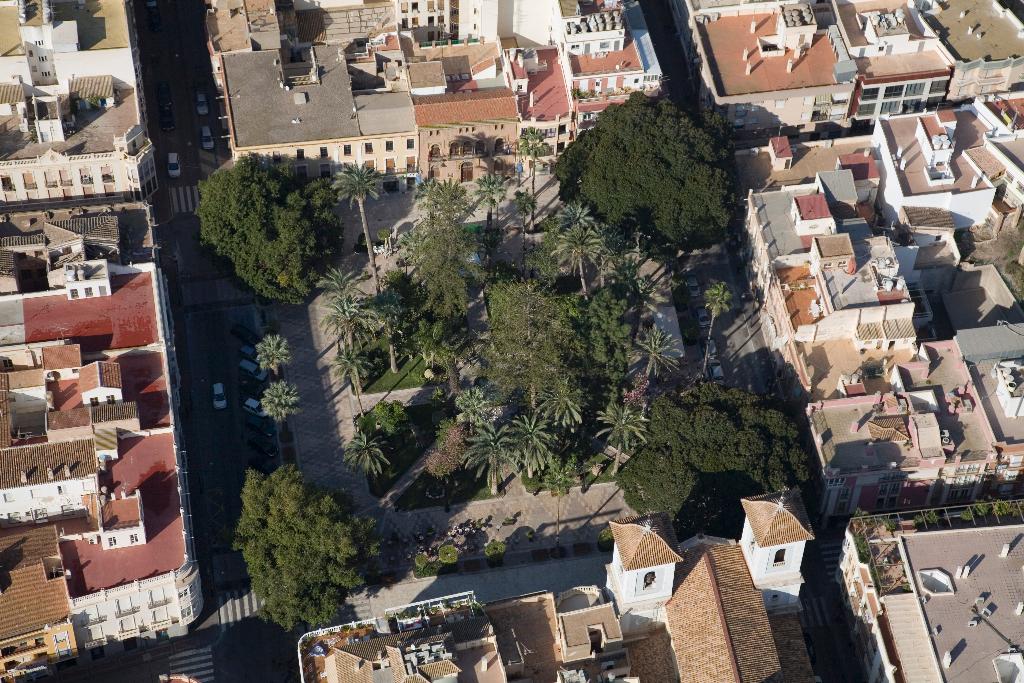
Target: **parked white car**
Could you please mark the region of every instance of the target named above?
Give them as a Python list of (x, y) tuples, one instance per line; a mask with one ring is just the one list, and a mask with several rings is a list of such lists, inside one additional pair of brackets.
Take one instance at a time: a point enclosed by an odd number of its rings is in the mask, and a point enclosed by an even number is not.
[(201, 126), (200, 136), (201, 146), (203, 150), (209, 151), (214, 149), (215, 145), (211, 130), (208, 126)]
[(168, 177), (173, 178), (179, 178), (181, 175), (181, 168), (178, 154), (173, 152), (168, 153), (168, 162), (167, 169)]
[(227, 409), (227, 402), (224, 385), (223, 383), (215, 383), (212, 388), (213, 392), (213, 405), (214, 409), (219, 410)]

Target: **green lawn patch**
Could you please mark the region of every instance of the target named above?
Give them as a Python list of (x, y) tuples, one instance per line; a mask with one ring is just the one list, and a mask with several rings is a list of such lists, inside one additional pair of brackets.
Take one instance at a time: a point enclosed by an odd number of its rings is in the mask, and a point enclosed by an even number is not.
[(368, 394), (386, 392), (404, 389), (421, 387), (428, 383), (423, 374), (426, 369), (422, 356), (418, 355), (399, 364), (397, 373), (391, 373), (386, 344), (383, 340), (372, 346), (368, 347), (367, 352), (372, 366), (375, 370), (364, 384), (363, 393)]
[(410, 430), (403, 430), (391, 437), (384, 440), (383, 449), (389, 460), (389, 466), (377, 477), (370, 478), (369, 485), (371, 493), (378, 497), (383, 496), (433, 442), (435, 437), (436, 427), (433, 420), (435, 409), (430, 404), (405, 407), (411, 425), (415, 426), (418, 437), (414, 439)]
[[(444, 484), (424, 471), (399, 498), (394, 505), (398, 510), (408, 510), (443, 506), (447, 503), (453, 505), (461, 504), (476, 500), (483, 500), (491, 497), (489, 488), (484, 477), (477, 478), (473, 471), (460, 469)], [(427, 493), (436, 493), (438, 488), (443, 485), (446, 495), (439, 498), (431, 498)]]

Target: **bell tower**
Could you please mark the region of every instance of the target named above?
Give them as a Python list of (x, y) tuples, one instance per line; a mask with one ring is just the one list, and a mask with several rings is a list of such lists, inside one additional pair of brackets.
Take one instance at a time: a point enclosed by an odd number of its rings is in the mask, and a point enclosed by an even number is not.
[(801, 565), (805, 544), (814, 537), (799, 490), (791, 490), (741, 499), (746, 516), (740, 543), (754, 586), (760, 590), (768, 613), (800, 610), (799, 593), (803, 580)]
[(664, 621), (664, 605), (671, 596), (674, 588), (675, 565), (683, 560), (676, 548), (677, 544), (669, 517), (663, 513), (627, 517), (610, 523), (615, 543), (611, 562), (607, 567), (607, 587), (614, 597), (624, 632), (641, 632), (649, 628), (656, 622)]

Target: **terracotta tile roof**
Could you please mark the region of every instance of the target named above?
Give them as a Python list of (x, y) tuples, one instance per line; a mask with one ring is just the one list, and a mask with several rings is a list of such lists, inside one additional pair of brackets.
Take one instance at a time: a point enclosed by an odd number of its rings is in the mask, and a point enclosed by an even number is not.
[(65, 410), (60, 410), (48, 411), (46, 414), (46, 427), (47, 431), (84, 427), (90, 425), (92, 421), (90, 411), (87, 407), (78, 407)]
[(324, 665), (327, 683), (373, 683), (373, 664), (362, 658), (342, 650), (333, 650), (325, 659)]
[(448, 676), (460, 674), (462, 670), (451, 660), (442, 660), (419, 666), (418, 671), (422, 676), (431, 681)]
[[(59, 443), (49, 443), (0, 449), (0, 488), (11, 488), (42, 483), (49, 481), (62, 481), (73, 478), (81, 478), (95, 474), (98, 468), (92, 438)], [(49, 474), (49, 469), (53, 472), (52, 480)]]
[(96, 406), (89, 406), (93, 424), (116, 421), (139, 421), (137, 405), (134, 401), (124, 401), (124, 402), (113, 404), (102, 403)]
[(421, 126), (435, 126), (452, 124), (502, 120), (518, 121), (518, 110), (515, 95), (508, 88), (495, 88), (472, 92), (419, 96), (413, 97), (416, 123)]
[(871, 419), (867, 424), (868, 431), (872, 439), (876, 439), (888, 441), (906, 441), (910, 440), (910, 434), (904, 418), (901, 416), (879, 416)]
[(19, 83), (0, 83), (0, 104), (15, 104), (25, 101), (25, 97), (24, 86)]
[(767, 494), (742, 499), (742, 505), (752, 529), (755, 539), (760, 546), (765, 547), (810, 540), (814, 538), (810, 523), (799, 491), (795, 489)]
[(795, 199), (800, 217), (805, 220), (813, 220), (825, 218), (831, 216), (825, 196), (822, 194), (810, 194), (795, 197)]
[(297, 29), (297, 34), (300, 42), (315, 44), (326, 44), (326, 32), (324, 22), (324, 11), (319, 8), (307, 10), (299, 10), (295, 12), (295, 16)]
[(51, 524), (38, 526), (22, 526), (0, 531), (0, 615), (0, 640), (33, 632), (49, 624), (57, 623), (67, 618), (69, 610), (68, 595), (62, 572), (57, 572), (53, 578), (48, 577), (42, 560), (59, 558), (58, 543), (56, 527)]
[(703, 683), (783, 683), (781, 667), (761, 595), (753, 585), (741, 549), (736, 545), (699, 545), (686, 553), (687, 558), (676, 570), (677, 586), (666, 607), (668, 624), (679, 673), (682, 681), (699, 681)]
[(80, 344), (58, 344), (42, 348), (42, 364), (44, 369), (48, 370), (70, 368), (78, 368), (82, 367), (81, 348)]
[(793, 154), (789, 139), (785, 136), (775, 136), (770, 139), (770, 144), (774, 153), (777, 158), (793, 158)]
[(79, 393), (92, 390), (101, 387), (122, 388), (120, 367), (117, 363), (101, 361), (97, 361), (83, 367), (80, 372), (79, 379)]
[(793, 613), (783, 613), (768, 616), (776, 649), (782, 669), (784, 683), (814, 683), (815, 678), (804, 640), (802, 628), (798, 614)]
[(5, 389), (0, 389), (0, 448), (6, 448), (10, 446), (12, 441), (11, 432), (10, 411), (9, 392)]
[(1006, 170), (1004, 166), (993, 154), (983, 147), (978, 146), (965, 151), (967, 155), (978, 167), (981, 172), (991, 179), (996, 179), (1002, 176)]
[(5, 373), (6, 377), (6, 386), (11, 389), (37, 387), (42, 387), (45, 383), (45, 371), (41, 368), (30, 368), (28, 369), (12, 370)]
[(676, 542), (670, 519), (666, 513), (656, 513), (647, 515), (637, 515), (609, 522), (623, 567), (628, 570), (645, 569), (661, 565), (679, 562), (683, 559), (675, 549)]
[(955, 223), (951, 212), (946, 209), (935, 207), (924, 207), (904, 206), (902, 209), (907, 221), (911, 227), (921, 227), (926, 228), (955, 230)]
[(111, 75), (101, 75), (99, 76), (86, 76), (72, 79), (69, 85), (70, 92), (82, 99), (97, 98), (114, 98), (114, 92), (113, 80)]

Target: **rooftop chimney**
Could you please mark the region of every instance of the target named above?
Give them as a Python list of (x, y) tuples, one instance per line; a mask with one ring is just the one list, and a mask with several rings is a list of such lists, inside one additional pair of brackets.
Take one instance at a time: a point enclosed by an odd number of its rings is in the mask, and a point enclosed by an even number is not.
[(753, 34), (756, 32), (757, 25), (757, 21), (756, 20), (752, 20), (750, 26), (750, 33)]
[(54, 471), (52, 467), (47, 467), (47, 476), (49, 480), (53, 480), (54, 478)]
[(70, 468), (69, 464), (65, 463), (63, 467), (63, 474), (65, 478), (70, 478), (71, 476)]
[(905, 170), (906, 168), (907, 163), (907, 159), (903, 157), (900, 161), (900, 170)]
[(952, 656), (951, 651), (946, 650), (944, 654), (942, 662), (944, 668), (949, 669), (952, 663)]
[(745, 71), (746, 75), (750, 75), (752, 73), (753, 67), (753, 63), (751, 62), (747, 62), (745, 67)]
[(980, 176), (975, 174), (972, 178), (971, 183), (971, 187), (972, 189), (976, 188), (980, 180)]
[(787, 64), (786, 69), (787, 73), (791, 73), (793, 69), (794, 61), (792, 58), (787, 60)]
[(1021, 616), (1024, 612), (1024, 602), (1018, 602), (1016, 606), (1014, 611), (1016, 616)]
[(26, 470), (22, 470), (20, 474), (20, 480), (22, 484), (27, 484), (28, 482), (28, 474)]
[(1005, 558), (1009, 555), (1010, 549), (1010, 543), (1005, 543), (1007, 544), (1003, 544), (999, 556), (1001, 558)]
[(745, 47), (744, 47), (742, 55), (742, 59), (745, 61), (748, 59), (749, 55), (749, 48)]

